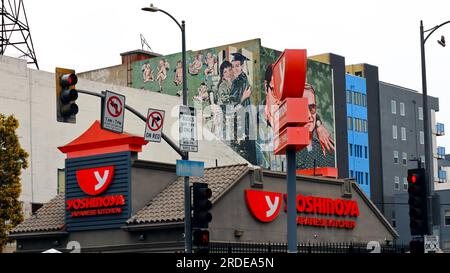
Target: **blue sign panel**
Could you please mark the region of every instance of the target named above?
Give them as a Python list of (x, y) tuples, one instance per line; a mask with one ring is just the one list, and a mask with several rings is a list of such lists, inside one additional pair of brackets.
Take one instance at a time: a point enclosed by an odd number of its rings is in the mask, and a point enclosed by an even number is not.
[(183, 160), (177, 160), (176, 163), (176, 173), (179, 177), (180, 176), (204, 177), (204, 162), (195, 161)]
[(66, 184), (65, 211), (66, 227), (67, 231), (73, 231), (99, 229), (117, 228), (123, 225), (131, 215), (130, 185), (131, 185), (131, 152), (121, 152), (84, 157), (66, 159)]

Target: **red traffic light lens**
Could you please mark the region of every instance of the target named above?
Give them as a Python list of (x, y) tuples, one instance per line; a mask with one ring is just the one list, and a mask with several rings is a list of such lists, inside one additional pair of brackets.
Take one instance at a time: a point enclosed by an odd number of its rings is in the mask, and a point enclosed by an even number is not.
[(414, 182), (415, 184), (417, 180), (417, 176), (415, 175), (411, 175), (409, 178), (409, 182), (414, 184)]
[(74, 74), (65, 74), (61, 76), (60, 80), (60, 84), (65, 87), (77, 84), (78, 79), (76, 75)]

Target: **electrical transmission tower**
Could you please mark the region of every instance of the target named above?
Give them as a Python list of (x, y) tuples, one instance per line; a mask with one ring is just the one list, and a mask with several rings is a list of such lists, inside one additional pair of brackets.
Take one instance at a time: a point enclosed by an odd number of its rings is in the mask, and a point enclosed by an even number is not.
[(1, 28), (0, 31), (0, 55), (7, 55), (24, 59), (26, 60), (28, 64), (35, 64), (37, 69), (39, 68), (33, 44), (24, 5), (22, 0), (1, 0), (0, 19)]

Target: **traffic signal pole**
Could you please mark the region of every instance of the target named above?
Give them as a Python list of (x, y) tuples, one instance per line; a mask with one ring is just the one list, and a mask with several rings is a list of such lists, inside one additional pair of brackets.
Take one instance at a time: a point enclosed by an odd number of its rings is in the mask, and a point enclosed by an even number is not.
[(424, 162), (426, 181), (427, 186), (426, 189), (427, 197), (428, 219), (428, 230), (427, 234), (431, 235), (433, 233), (432, 228), (433, 228), (432, 217), (432, 196), (434, 180), (434, 176), (432, 168), (432, 163), (433, 159), (431, 151), (431, 133), (429, 121), (429, 112), (427, 90), (426, 70), (425, 53), (425, 43), (423, 22), (421, 20), (420, 25), (420, 32), (421, 54), (422, 80), (422, 91), (423, 113), (424, 130), (425, 162)]

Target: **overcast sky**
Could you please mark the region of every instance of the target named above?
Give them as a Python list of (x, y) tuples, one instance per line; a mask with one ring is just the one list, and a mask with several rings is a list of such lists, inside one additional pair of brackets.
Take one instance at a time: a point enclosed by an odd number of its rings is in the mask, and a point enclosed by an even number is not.
[[(232, 0), (221, 1), (203, 0), (156, 0), (152, 1), (132, 0), (79, 0), (75, 1), (63, 0), (24, 0), (36, 53), (41, 70), (53, 72), (56, 66), (74, 68), (78, 72), (120, 64), (120, 53), (141, 48), (140, 37), (141, 32), (154, 51), (164, 55), (181, 51), (181, 33), (176, 25), (165, 14), (144, 12), (141, 8), (152, 3), (156, 6), (169, 12), (177, 19), (186, 21), (187, 39), (187, 49), (198, 50), (260, 37), (264, 46), (280, 50), (287, 48), (306, 48), (309, 55), (331, 52), (346, 57), (346, 64), (367, 63), (379, 66), (379, 80), (421, 91), (421, 81), (419, 28), (420, 20), (424, 21), (425, 28), (430, 28), (450, 19), (450, 0), (444, 0), (381, 0), (375, 1), (337, 0), (318, 0), (302, 1), (284, 0), (270, 1), (264, 0), (254, 1)], [(438, 137), (438, 145), (445, 146), (450, 152), (450, 108), (447, 104), (450, 100), (450, 24), (436, 31), (426, 43), (428, 94), (440, 98), (440, 111), (436, 117), (447, 126), (447, 136)], [(445, 34), (449, 45), (444, 49), (435, 41)]]

